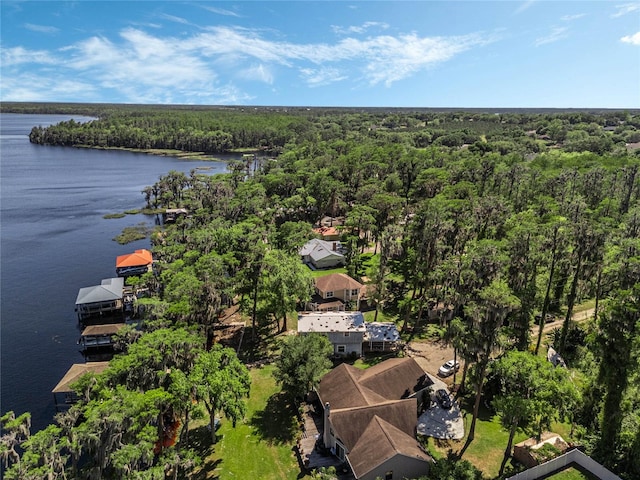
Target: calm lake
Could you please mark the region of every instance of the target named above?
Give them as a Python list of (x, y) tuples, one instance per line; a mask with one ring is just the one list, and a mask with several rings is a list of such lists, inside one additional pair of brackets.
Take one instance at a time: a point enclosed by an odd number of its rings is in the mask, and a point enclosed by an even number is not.
[[(31, 145), (27, 136), (34, 125), (47, 125), (71, 118), (70, 116), (0, 114), (0, 307), (1, 333), (0, 412), (12, 410), (18, 415), (26, 411), (32, 412), (32, 432), (52, 423), (55, 412), (51, 391), (73, 363), (85, 362), (78, 348), (79, 331), (74, 306), (79, 288), (99, 284), (102, 279), (115, 276), (115, 257), (140, 248), (149, 248), (149, 240), (143, 240), (122, 246), (111, 240), (125, 228), (143, 222), (153, 226), (155, 218), (142, 215), (130, 215), (120, 219), (103, 219), (106, 214), (144, 207), (143, 188), (156, 182), (159, 177), (172, 170), (188, 172), (196, 167), (209, 168), (212, 174), (226, 171), (226, 163), (194, 161), (126, 152)], [(75, 121), (88, 120), (75, 115)]]

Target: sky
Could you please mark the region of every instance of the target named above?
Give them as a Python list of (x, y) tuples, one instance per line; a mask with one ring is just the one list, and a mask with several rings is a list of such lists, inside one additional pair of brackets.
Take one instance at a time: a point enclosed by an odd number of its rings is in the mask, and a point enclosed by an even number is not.
[(0, 101), (22, 101), (282, 106), (512, 108), (640, 108), (640, 1), (593, 0), (411, 1), (175, 1), (0, 1)]

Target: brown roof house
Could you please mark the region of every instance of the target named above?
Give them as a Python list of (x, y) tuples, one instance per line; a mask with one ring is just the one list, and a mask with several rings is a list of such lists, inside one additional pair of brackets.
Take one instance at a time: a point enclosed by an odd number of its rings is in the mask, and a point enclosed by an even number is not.
[(432, 458), (422, 449), (415, 436), (418, 406), (431, 384), (431, 380), (412, 357), (389, 359), (363, 371), (348, 364), (341, 364), (323, 377), (317, 390), (319, 398), (324, 407), (324, 424), (323, 443), (337, 457), (348, 462), (356, 479), (361, 480), (417, 478), (428, 473)]
[(337, 273), (316, 278), (315, 283), (316, 294), (312, 299), (310, 303), (310, 310), (344, 310), (344, 303), (349, 302), (353, 302), (354, 310), (359, 310), (360, 306), (360, 299), (364, 292), (364, 285), (363, 285), (347, 275), (342, 273)]
[(101, 373), (108, 367), (109, 362), (93, 362), (81, 364), (73, 364), (64, 376), (52, 390), (56, 411), (60, 411), (68, 408), (74, 403), (78, 401), (78, 397), (71, 387), (71, 385), (78, 381), (83, 375), (90, 373), (97, 374)]

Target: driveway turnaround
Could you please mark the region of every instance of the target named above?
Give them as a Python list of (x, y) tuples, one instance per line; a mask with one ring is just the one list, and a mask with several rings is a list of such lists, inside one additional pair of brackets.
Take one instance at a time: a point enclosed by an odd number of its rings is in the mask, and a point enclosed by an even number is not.
[(455, 401), (450, 409), (443, 409), (437, 403), (428, 409), (418, 418), (417, 433), (421, 435), (434, 437), (440, 439), (452, 439), (459, 440), (464, 437), (464, 424), (462, 415), (458, 405)]

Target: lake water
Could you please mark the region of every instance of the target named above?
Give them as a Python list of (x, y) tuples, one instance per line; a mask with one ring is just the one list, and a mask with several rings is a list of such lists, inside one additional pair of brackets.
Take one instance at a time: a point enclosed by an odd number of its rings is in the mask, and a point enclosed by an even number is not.
[[(120, 219), (103, 219), (105, 214), (141, 208), (144, 204), (143, 189), (171, 170), (189, 172), (192, 168), (207, 167), (212, 174), (226, 171), (226, 163), (194, 161), (117, 151), (108, 151), (32, 145), (27, 137), (33, 126), (52, 124), (72, 117), (68, 116), (0, 114), (0, 362), (0, 412), (12, 410), (18, 415), (26, 411), (32, 412), (32, 432), (52, 423), (55, 410), (51, 391), (73, 363), (85, 362), (77, 344), (79, 332), (74, 306), (79, 288), (99, 284), (102, 279), (115, 276), (115, 257), (140, 248), (150, 248), (148, 239), (121, 246), (112, 240), (124, 227), (146, 222), (152, 226), (155, 218), (142, 215), (130, 215)], [(77, 121), (87, 120), (75, 115)]]

